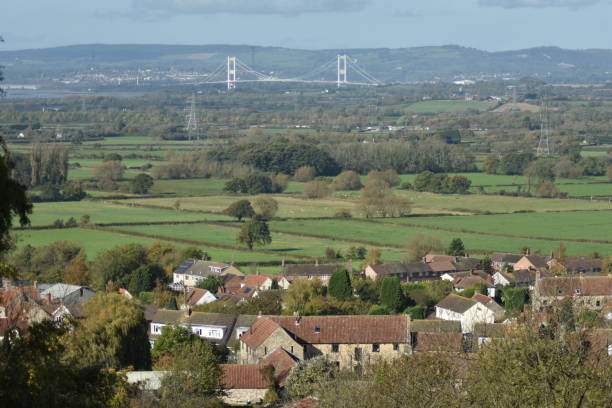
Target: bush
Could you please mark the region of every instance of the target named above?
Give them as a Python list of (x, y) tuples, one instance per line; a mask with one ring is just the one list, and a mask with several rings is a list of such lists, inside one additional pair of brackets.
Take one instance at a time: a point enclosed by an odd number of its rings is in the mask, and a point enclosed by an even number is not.
[(143, 303), (149, 305), (147, 304), (152, 304), (154, 300), (154, 296), (153, 292), (145, 291), (141, 291), (138, 296), (139, 300)]
[(69, 228), (74, 228), (78, 227), (78, 224), (75, 218), (74, 217), (70, 217), (66, 222), (64, 225), (64, 227)]
[(337, 218), (349, 219), (353, 217), (352, 214), (349, 209), (339, 209), (335, 214), (334, 216)]
[(355, 171), (347, 170), (349, 171), (344, 171), (337, 176), (334, 182), (334, 186), (336, 190), (359, 190), (362, 186), (359, 175)]
[(313, 180), (316, 176), (316, 171), (314, 167), (308, 166), (302, 166), (296, 170), (293, 176), (293, 180), (300, 182), (307, 182)]
[(368, 315), (385, 315), (389, 314), (389, 313), (388, 309), (384, 306), (380, 305), (375, 305), (371, 307), (368, 313)]
[(422, 305), (414, 305), (416, 306), (411, 306), (406, 308), (403, 313), (409, 315), (410, 315), (411, 319), (425, 319), (425, 307)]
[(303, 193), (306, 198), (313, 199), (321, 198), (329, 196), (332, 193), (327, 183), (320, 181), (312, 181), (305, 184)]
[(369, 172), (367, 177), (367, 181), (378, 179), (383, 181), (387, 183), (391, 188), (400, 184), (401, 180), (396, 171), (392, 169), (389, 169), (384, 171), (378, 171), (374, 170)]

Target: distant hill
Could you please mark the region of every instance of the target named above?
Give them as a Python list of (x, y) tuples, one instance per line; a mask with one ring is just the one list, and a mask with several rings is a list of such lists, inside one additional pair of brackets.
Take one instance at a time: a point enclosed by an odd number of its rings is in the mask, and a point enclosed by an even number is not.
[(552, 82), (602, 82), (612, 79), (612, 50), (595, 49), (583, 50), (569, 50), (553, 47), (541, 47), (515, 51), (489, 52), (458, 46), (421, 47), (390, 49), (384, 48), (337, 50), (304, 50), (270, 47), (218, 45), (110, 45), (93, 44), (15, 51), (0, 51), (0, 64), (5, 66), (7, 77), (13, 80), (39, 79), (60, 74), (70, 74), (87, 70), (155, 69), (175, 68), (181, 70), (211, 71), (222, 64), (227, 56), (234, 56), (261, 72), (274, 72), (276, 76), (291, 77), (306, 73), (333, 59), (338, 53), (346, 53), (371, 74), (385, 82), (400, 82), (515, 77), (536, 76)]

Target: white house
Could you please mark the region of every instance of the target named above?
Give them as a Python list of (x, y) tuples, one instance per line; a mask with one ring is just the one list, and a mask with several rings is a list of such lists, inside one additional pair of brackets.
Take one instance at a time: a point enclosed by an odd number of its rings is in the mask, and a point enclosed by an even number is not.
[(436, 318), (442, 320), (461, 321), (462, 333), (471, 333), (475, 323), (495, 323), (495, 312), (478, 301), (453, 294), (450, 294), (435, 306), (436, 312)]
[(213, 276), (224, 277), (228, 275), (244, 276), (234, 265), (216, 262), (189, 259), (185, 261), (177, 268), (173, 272), (173, 283), (177, 284), (181, 284), (187, 287), (195, 287), (199, 281), (209, 276)]
[(169, 325), (178, 325), (190, 328), (192, 332), (203, 338), (217, 344), (226, 344), (231, 332), (236, 318), (234, 315), (215, 313), (191, 312), (191, 309), (181, 310), (168, 310), (160, 309), (155, 314), (150, 325), (150, 342), (153, 344), (158, 336), (162, 333), (162, 327)]

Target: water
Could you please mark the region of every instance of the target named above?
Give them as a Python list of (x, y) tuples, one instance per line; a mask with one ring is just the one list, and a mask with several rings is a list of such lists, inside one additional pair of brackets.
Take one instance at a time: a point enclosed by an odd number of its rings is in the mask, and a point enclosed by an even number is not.
[(13, 89), (5, 89), (4, 98), (9, 99), (29, 99), (40, 98), (44, 99), (80, 96), (103, 96), (123, 98), (139, 97), (147, 94), (149, 92), (133, 92), (127, 91), (115, 92), (111, 91), (105, 92), (77, 92), (62, 90), (45, 90)]

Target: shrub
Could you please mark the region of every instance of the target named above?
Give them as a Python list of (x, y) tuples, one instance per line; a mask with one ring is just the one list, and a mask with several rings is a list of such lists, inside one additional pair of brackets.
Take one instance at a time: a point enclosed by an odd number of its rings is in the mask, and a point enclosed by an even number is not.
[(352, 218), (352, 214), (349, 209), (339, 209), (335, 214), (334, 216), (337, 218), (349, 219)]
[(349, 171), (344, 171), (337, 176), (334, 182), (335, 189), (340, 190), (359, 190), (362, 186), (359, 175), (355, 171), (347, 170)]
[(327, 183), (320, 181), (312, 181), (307, 183), (304, 187), (304, 191), (303, 193), (306, 198), (313, 199), (326, 197), (330, 195), (331, 191)]
[(316, 171), (314, 167), (308, 166), (302, 166), (296, 170), (293, 176), (293, 180), (300, 182), (307, 182), (313, 180), (316, 175)]

